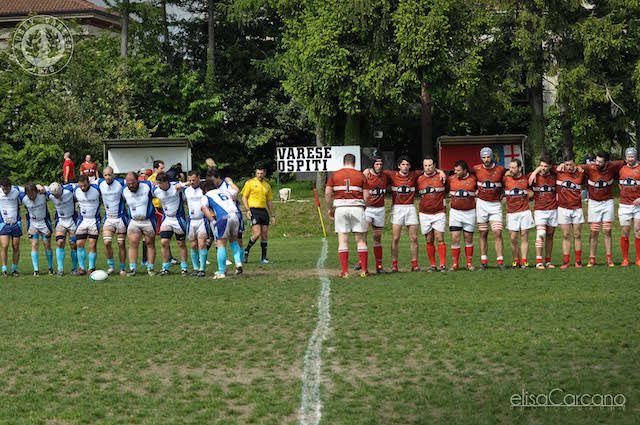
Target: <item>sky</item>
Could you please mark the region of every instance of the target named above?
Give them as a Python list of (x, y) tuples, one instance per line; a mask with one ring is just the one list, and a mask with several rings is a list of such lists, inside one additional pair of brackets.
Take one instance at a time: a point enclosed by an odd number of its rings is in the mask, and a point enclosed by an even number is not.
[[(184, 16), (188, 15), (185, 11), (177, 7), (173, 6), (169, 6), (168, 9), (168, 13), (169, 15), (178, 16), (182, 15)], [(100, 6), (106, 7), (107, 6), (104, 0), (87, 0), (89, 1)], [(131, 0), (132, 2), (139, 1), (141, 0)]]

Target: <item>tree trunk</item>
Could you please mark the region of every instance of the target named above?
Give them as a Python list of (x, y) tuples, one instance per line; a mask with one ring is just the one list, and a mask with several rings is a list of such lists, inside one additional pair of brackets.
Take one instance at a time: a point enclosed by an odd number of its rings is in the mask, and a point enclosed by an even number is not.
[(361, 120), (359, 114), (347, 114), (346, 117), (344, 136), (344, 145), (360, 145), (360, 130)]
[[(318, 197), (324, 199), (325, 181), (326, 173), (322, 172), (318, 172), (316, 175), (316, 188), (318, 195)], [(325, 146), (325, 131), (324, 127), (320, 124), (316, 124), (315, 134), (316, 136), (316, 146), (320, 147)]]
[(428, 156), (433, 156), (434, 152), (432, 139), (433, 135), (432, 99), (430, 90), (425, 80), (423, 78), (421, 84), (421, 152), (423, 157)]
[(208, 38), (207, 61), (207, 74), (212, 84), (215, 73), (215, 6), (215, 0), (208, 0)]
[(122, 62), (122, 69), (126, 74), (126, 61), (128, 54), (129, 25), (129, 0), (122, 0), (122, 8), (121, 15), (122, 13), (121, 34), (121, 46), (120, 50)]
[(168, 24), (166, 0), (161, 0), (161, 15), (163, 30), (163, 45), (165, 52), (165, 56), (168, 64), (172, 67), (171, 49), (170, 44)]
[(571, 157), (574, 157), (574, 142), (572, 132), (572, 125), (571, 120), (569, 114), (567, 110), (567, 106), (565, 101), (561, 99), (558, 100), (558, 105), (560, 116), (560, 121), (562, 136), (562, 147), (563, 159)]
[(636, 113), (635, 126), (636, 131), (635, 132), (635, 145), (638, 152), (640, 152), (640, 111)]
[(540, 77), (537, 85), (528, 89), (528, 96), (531, 109), (530, 125), (529, 126), (528, 149), (529, 158), (531, 158), (534, 165), (538, 162), (539, 157), (546, 152), (544, 141), (545, 135), (545, 124), (543, 108), (543, 92), (542, 77)]

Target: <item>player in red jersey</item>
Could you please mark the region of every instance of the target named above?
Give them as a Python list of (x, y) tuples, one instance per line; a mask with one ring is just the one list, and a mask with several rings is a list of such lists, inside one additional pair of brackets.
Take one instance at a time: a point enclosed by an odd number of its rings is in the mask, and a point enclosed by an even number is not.
[[(559, 268), (564, 269), (569, 268), (570, 262), (571, 236), (573, 232), (575, 259), (575, 268), (582, 268), (581, 257), (582, 252), (581, 233), (582, 222), (584, 224), (584, 217), (582, 205), (582, 184), (584, 181), (584, 173), (582, 169), (576, 166), (574, 159), (573, 154), (569, 154), (561, 166), (555, 169), (557, 181), (556, 188), (558, 207), (558, 223), (563, 235), (562, 249), (563, 253), (563, 263)], [(558, 171), (560, 167), (564, 171)]]
[(348, 241), (350, 233), (354, 233), (357, 244), (361, 269), (361, 277), (366, 277), (368, 273), (368, 252), (366, 236), (367, 228), (364, 209), (369, 199), (369, 192), (366, 178), (360, 171), (355, 169), (355, 156), (351, 154), (346, 154), (343, 159), (344, 167), (331, 175), (328, 180), (325, 191), (325, 200), (328, 207), (328, 213), (330, 218), (335, 221), (335, 230), (338, 235), (338, 249), (341, 266), (340, 278), (348, 278)]
[(621, 228), (621, 236), (620, 241), (623, 258), (622, 266), (629, 266), (629, 239), (631, 224), (633, 226), (635, 237), (636, 266), (640, 266), (640, 164), (638, 161), (638, 154), (636, 148), (630, 147), (625, 150), (625, 158), (626, 164), (619, 170), (620, 199), (618, 212)]
[(454, 174), (448, 178), (448, 182), (450, 198), (449, 227), (451, 234), (451, 250), (453, 261), (450, 271), (456, 271), (459, 267), (460, 245), (461, 233), (464, 233), (465, 251), (468, 271), (473, 271), (472, 259), (473, 255), (473, 233), (475, 229), (476, 219), (476, 199), (477, 181), (475, 175), (469, 173), (469, 169), (467, 163), (461, 159), (455, 162), (454, 170)]
[(596, 252), (601, 223), (603, 228), (607, 265), (612, 268), (615, 265), (612, 258), (612, 224), (614, 217), (613, 185), (618, 175), (619, 170), (626, 163), (623, 161), (608, 161), (609, 155), (604, 152), (599, 152), (596, 156), (595, 164), (582, 165), (587, 178), (589, 198), (588, 205), (588, 219), (591, 228), (590, 241), (590, 254), (588, 267), (593, 267), (596, 262)]
[[(389, 185), (389, 177), (383, 172), (383, 158), (376, 155), (373, 159), (373, 168), (366, 176), (370, 194), (369, 201), (365, 210), (365, 216), (368, 227), (372, 229), (373, 245), (373, 249), (377, 274), (384, 273), (382, 258), (383, 258), (381, 241), (385, 219), (385, 197), (386, 189)], [(355, 269), (360, 271), (361, 267), (359, 263)]]
[[(506, 199), (507, 213), (507, 228), (509, 232), (513, 259), (512, 268), (528, 268), (528, 263), (527, 259), (529, 246), (528, 239), (529, 230), (535, 226), (529, 205), (529, 189), (528, 176), (522, 174), (522, 162), (518, 159), (512, 159), (510, 162), (510, 168), (503, 178), (503, 185)], [(520, 245), (518, 245), (518, 238), (520, 235)]]
[[(540, 165), (529, 175), (529, 184), (533, 191), (534, 195), (534, 210), (536, 229), (536, 269), (556, 268), (551, 262), (553, 245), (553, 239), (557, 222), (556, 175), (551, 170), (551, 163), (548, 157), (544, 156), (540, 158)], [(543, 263), (543, 252), (546, 252)]]
[(504, 176), (506, 169), (498, 164), (494, 161), (493, 151), (489, 147), (485, 147), (480, 150), (480, 155), (482, 163), (473, 167), (472, 173), (476, 176), (478, 186), (476, 204), (476, 211), (478, 227), (480, 234), (481, 268), (483, 270), (488, 269), (488, 244), (489, 224), (494, 236), (494, 242), (496, 254), (497, 265), (499, 269), (504, 269), (502, 232), (503, 228), (502, 215), (502, 205), (501, 201), (503, 194), (502, 180)]
[(430, 266), (427, 271), (432, 272), (437, 270), (435, 257), (436, 249), (434, 241), (438, 243), (437, 247), (439, 259), (439, 269), (442, 273), (446, 271), (446, 246), (444, 240), (444, 234), (446, 225), (445, 202), (445, 184), (436, 169), (435, 162), (432, 157), (428, 156), (423, 160), (423, 173), (418, 177), (417, 184), (418, 193), (420, 197), (419, 210), (419, 217), (421, 232), (425, 236), (427, 253), (430, 262)]

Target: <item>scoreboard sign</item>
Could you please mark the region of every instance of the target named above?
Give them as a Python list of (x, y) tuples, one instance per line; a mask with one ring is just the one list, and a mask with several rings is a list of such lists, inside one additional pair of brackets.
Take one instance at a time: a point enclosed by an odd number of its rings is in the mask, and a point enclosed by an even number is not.
[(356, 159), (355, 169), (361, 170), (361, 163), (360, 146), (328, 146), (324, 147), (312, 146), (307, 146), (303, 147), (277, 147), (277, 166), (278, 172), (285, 173), (298, 172), (329, 172), (336, 171), (343, 168), (343, 159), (346, 154), (353, 154)]

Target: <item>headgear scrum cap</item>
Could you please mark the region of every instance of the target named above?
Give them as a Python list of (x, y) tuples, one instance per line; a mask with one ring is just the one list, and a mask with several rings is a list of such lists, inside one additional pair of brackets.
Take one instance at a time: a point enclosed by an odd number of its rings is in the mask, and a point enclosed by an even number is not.
[(480, 151), (480, 157), (484, 157), (487, 156), (493, 157), (493, 152), (491, 148), (489, 147), (483, 147)]

